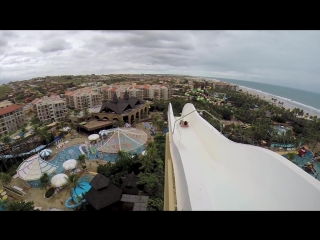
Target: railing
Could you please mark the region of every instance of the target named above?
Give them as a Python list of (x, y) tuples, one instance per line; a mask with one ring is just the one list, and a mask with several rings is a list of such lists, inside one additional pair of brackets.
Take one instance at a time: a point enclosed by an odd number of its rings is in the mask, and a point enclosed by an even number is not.
[(203, 112), (205, 112), (210, 115), (213, 119), (218, 121), (220, 126), (220, 133), (222, 133), (223, 123), (221, 122), (222, 121), (212, 115), (211, 113), (205, 110), (201, 110), (197, 109), (195, 110), (197, 111), (201, 114), (199, 115), (203, 115), (202, 111)]
[(193, 111), (189, 113), (184, 115), (183, 117), (182, 115), (179, 119), (175, 120), (172, 133), (174, 133), (175, 129), (175, 126), (176, 122), (180, 120), (194, 112), (198, 110), (193, 110)]

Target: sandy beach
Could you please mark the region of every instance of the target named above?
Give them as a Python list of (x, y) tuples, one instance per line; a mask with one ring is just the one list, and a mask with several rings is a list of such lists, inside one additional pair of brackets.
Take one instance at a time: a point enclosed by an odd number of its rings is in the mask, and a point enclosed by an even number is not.
[[(275, 102), (271, 100), (273, 99), (271, 98), (275, 98), (277, 99), (276, 104), (278, 106), (283, 106), (284, 108), (293, 110), (295, 108), (299, 108), (304, 110), (304, 113), (308, 113), (310, 116), (314, 116), (315, 115), (319, 117), (320, 117), (320, 114), (313, 111), (305, 107), (299, 106), (296, 105), (289, 100), (281, 99), (283, 98), (276, 97), (270, 94), (264, 93), (260, 91), (244, 87), (239, 87), (240, 90), (241, 88), (243, 92), (247, 92), (254, 95), (258, 95), (261, 99), (267, 100), (265, 101)], [(284, 103), (283, 105), (279, 105), (278, 103), (279, 101)]]

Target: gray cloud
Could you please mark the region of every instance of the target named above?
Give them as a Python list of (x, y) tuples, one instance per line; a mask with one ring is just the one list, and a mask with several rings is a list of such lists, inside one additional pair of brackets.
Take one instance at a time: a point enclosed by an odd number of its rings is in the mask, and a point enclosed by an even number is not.
[(5, 39), (0, 39), (0, 47), (6, 46), (8, 43)]
[(49, 40), (44, 42), (39, 48), (40, 51), (44, 53), (53, 52), (55, 52), (67, 49), (70, 47), (70, 44), (63, 39), (52, 39), (54, 40)]
[(164, 73), (229, 78), (300, 87), (306, 90), (320, 91), (319, 83), (320, 71), (320, 31), (0, 31), (0, 82), (19, 80), (48, 75), (81, 74), (138, 73)]

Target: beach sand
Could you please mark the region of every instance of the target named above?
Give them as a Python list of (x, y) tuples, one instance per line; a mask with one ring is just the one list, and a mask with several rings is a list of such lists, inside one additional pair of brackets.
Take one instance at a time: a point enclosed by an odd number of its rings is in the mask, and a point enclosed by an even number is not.
[[(308, 113), (310, 116), (314, 116), (315, 115), (319, 117), (320, 117), (320, 114), (316, 113), (310, 109), (301, 106), (299, 107), (293, 104), (290, 100), (286, 100), (281, 98), (278, 98), (269, 94), (261, 92), (261, 91), (251, 89), (244, 87), (239, 87), (240, 90), (241, 88), (243, 92), (247, 92), (253, 95), (258, 95), (261, 99), (274, 103), (274, 101), (272, 101), (272, 98), (276, 98), (277, 100), (275, 104), (275, 105), (283, 107), (286, 109), (290, 109), (292, 110), (295, 108), (299, 108), (304, 110), (304, 113)], [(282, 105), (278, 104), (279, 101), (285, 103)]]

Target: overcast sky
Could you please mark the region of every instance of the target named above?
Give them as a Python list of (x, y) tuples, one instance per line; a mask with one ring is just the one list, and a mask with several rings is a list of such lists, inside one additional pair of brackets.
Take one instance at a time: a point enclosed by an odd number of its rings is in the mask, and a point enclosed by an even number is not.
[(279, 85), (290, 85), (295, 88), (320, 92), (320, 31), (0, 31), (0, 83), (12, 81), (29, 79), (35, 77), (58, 75), (129, 73), (160, 73), (229, 78), (268, 83)]

